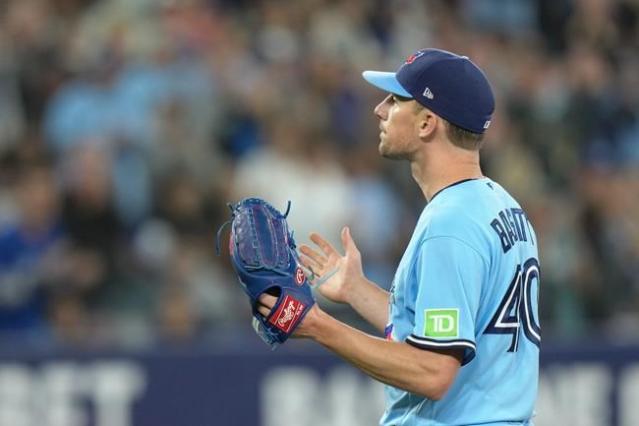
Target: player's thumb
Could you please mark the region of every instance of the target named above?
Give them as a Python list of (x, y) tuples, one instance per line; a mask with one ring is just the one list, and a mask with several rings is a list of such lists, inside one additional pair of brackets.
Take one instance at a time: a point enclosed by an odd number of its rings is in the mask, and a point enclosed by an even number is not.
[(347, 254), (351, 253), (352, 254), (359, 254), (359, 251), (351, 235), (349, 227), (345, 226), (342, 230), (341, 235), (342, 243)]

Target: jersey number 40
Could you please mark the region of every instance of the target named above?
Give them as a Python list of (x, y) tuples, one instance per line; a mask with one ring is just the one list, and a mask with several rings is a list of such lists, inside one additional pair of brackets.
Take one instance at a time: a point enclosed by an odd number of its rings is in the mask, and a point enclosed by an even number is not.
[(532, 294), (533, 283), (539, 285), (539, 263), (537, 259), (531, 257), (523, 265), (517, 265), (515, 276), (510, 284), (505, 296), (484, 332), (486, 334), (512, 334), (512, 340), (508, 352), (516, 352), (518, 348), (521, 330), (529, 341), (539, 347), (541, 339), (541, 333), (539, 324), (535, 322), (534, 312), (537, 306), (536, 301), (533, 307)]

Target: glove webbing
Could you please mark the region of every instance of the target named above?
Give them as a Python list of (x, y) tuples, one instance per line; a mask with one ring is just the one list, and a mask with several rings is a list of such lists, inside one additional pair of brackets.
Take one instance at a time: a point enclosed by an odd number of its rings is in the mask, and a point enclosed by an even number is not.
[[(286, 250), (278, 244), (276, 244), (275, 235), (280, 235), (286, 231), (282, 226), (283, 221), (266, 221), (271, 229), (268, 234), (272, 236), (272, 246), (275, 246), (275, 258), (272, 257), (272, 253), (268, 253), (269, 256), (265, 256), (259, 249), (256, 226), (255, 222), (254, 213), (263, 214), (261, 209), (257, 211), (252, 209), (252, 213), (248, 218), (250, 228), (252, 245), (255, 256), (247, 258), (244, 251), (238, 247), (238, 252), (245, 263), (245, 269), (252, 271), (260, 270), (264, 269), (282, 275), (287, 275), (282, 269), (288, 267), (282, 263), (285, 256), (288, 263), (288, 256)], [(230, 203), (226, 203), (232, 213), (231, 219), (222, 224), (218, 230), (216, 236), (216, 253), (219, 257), (221, 253), (220, 245), (221, 235), (223, 231), (234, 219), (236, 215), (236, 211)], [(280, 261), (273, 266), (265, 265), (263, 260), (265, 257)], [(294, 250), (296, 246), (291, 233), (289, 237), (287, 232), (287, 241)], [(287, 203), (287, 208), (285, 212), (282, 216), (282, 219), (286, 219), (290, 211), (291, 205), (290, 199)], [(267, 208), (271, 209), (269, 205)]]

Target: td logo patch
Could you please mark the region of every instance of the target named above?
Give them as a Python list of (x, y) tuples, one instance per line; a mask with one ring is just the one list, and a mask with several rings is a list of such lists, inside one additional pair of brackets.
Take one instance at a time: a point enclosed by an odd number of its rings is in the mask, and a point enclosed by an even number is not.
[(459, 324), (458, 319), (459, 313), (459, 309), (424, 309), (424, 335), (427, 337), (459, 337)]

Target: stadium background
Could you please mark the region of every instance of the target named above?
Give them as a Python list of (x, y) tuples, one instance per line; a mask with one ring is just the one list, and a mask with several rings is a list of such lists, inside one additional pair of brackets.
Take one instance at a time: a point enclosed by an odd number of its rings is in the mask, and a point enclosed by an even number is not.
[[(371, 111), (382, 95), (361, 81), (362, 69), (390, 69), (419, 47), (433, 46), (468, 55), (487, 71), (496, 93), (497, 107), (483, 156), (484, 172), (507, 187), (522, 202), (538, 232), (542, 264), (541, 319), (544, 336), (538, 425), (639, 425), (639, 4), (636, 0), (457, 0), (453, 1), (377, 0), (0, 0), (0, 426), (239, 425), (374, 425), (382, 406), (380, 388), (313, 344), (293, 341), (272, 355), (249, 329), (249, 311), (225, 255), (215, 257), (215, 232), (229, 214), (225, 202), (256, 194), (281, 207), (292, 200), (291, 222), (300, 241), (313, 229), (335, 240), (342, 224), (349, 224), (363, 254), (367, 275), (387, 285), (424, 202), (405, 165), (379, 159), (377, 153), (377, 122)], [(345, 308), (323, 302), (333, 314), (368, 329)]]

